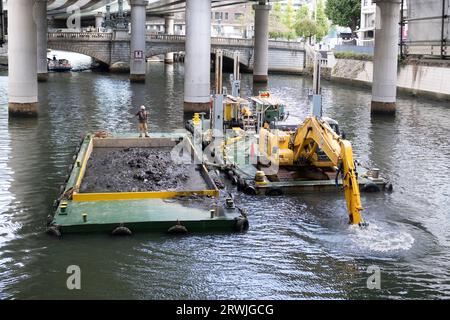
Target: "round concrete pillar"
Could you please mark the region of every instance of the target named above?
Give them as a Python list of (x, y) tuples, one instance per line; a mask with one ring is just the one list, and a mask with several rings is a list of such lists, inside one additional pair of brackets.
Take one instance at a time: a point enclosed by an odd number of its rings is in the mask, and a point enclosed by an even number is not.
[(272, 6), (265, 4), (257, 4), (252, 6), (255, 11), (254, 44), (254, 52), (253, 75), (253, 81), (256, 82), (264, 83), (268, 81), (268, 63), (269, 41), (269, 13)]
[(187, 0), (186, 5), (186, 30), (185, 53), (185, 68), (184, 91), (184, 111), (189, 112), (205, 111), (209, 110), (210, 100), (210, 71), (211, 49), (211, 0)]
[(372, 98), (371, 107), (371, 113), (376, 114), (395, 114), (396, 106), (397, 76), (398, 54), (399, 31), (400, 11), (400, 0), (379, 0), (375, 2), (379, 9), (377, 13), (381, 15), (377, 19), (378, 23), (376, 27), (375, 36), (373, 70)]
[[(174, 33), (174, 19), (173, 15), (169, 15), (165, 16), (165, 34), (169, 35), (173, 35)], [(169, 52), (171, 53), (166, 53), (165, 56), (164, 62), (167, 64), (171, 64), (174, 62), (173, 53), (174, 52)]]
[(102, 12), (98, 12), (95, 16), (95, 27), (97, 30), (98, 32), (102, 27), (102, 25), (104, 20), (104, 16)]
[(149, 1), (143, 0), (131, 0), (129, 1), (131, 8), (131, 38), (130, 47), (131, 51), (130, 62), (130, 82), (145, 82), (146, 68), (146, 6)]
[(37, 34), (35, 21), (33, 13), (34, 2), (27, 0), (16, 0), (8, 2), (8, 66), (9, 70), (8, 83), (8, 107), (10, 116), (37, 116), (38, 102), (37, 67)]
[(36, 0), (35, 5), (34, 12), (36, 24), (37, 34), (37, 77), (38, 81), (47, 81), (48, 77), (47, 64), (47, 35), (48, 31), (47, 14), (47, 0)]

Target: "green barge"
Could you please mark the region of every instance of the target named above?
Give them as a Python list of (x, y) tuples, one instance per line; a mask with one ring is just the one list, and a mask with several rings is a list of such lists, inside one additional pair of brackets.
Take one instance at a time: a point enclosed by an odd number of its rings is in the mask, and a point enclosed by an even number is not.
[[(49, 220), (47, 233), (58, 236), (69, 233), (101, 232), (116, 235), (127, 235), (137, 232), (161, 232), (175, 233), (244, 231), (248, 229), (248, 221), (244, 211), (235, 206), (233, 199), (222, 195), (205, 166), (198, 159), (188, 132), (178, 133), (152, 133), (149, 138), (137, 138), (135, 134), (88, 134), (83, 140), (76, 155), (65, 185), (54, 205), (55, 209), (54, 216)], [(162, 185), (162, 189), (140, 190), (133, 188), (129, 190), (109, 191), (107, 184), (94, 187), (85, 186), (85, 180), (90, 179), (97, 174), (90, 166), (94, 152), (107, 154), (101, 166), (107, 170), (98, 174), (100, 179), (117, 174), (119, 183), (123, 179), (120, 172), (108, 172), (111, 163), (120, 162), (116, 156), (134, 149), (144, 152), (163, 149), (176, 150), (186, 153), (192, 161), (186, 168), (190, 168), (189, 174), (185, 174), (183, 182), (174, 187), (164, 188), (164, 183), (169, 179), (163, 176), (158, 178)], [(156, 155), (157, 160), (168, 164), (175, 161), (171, 158), (163, 159)], [(150, 182), (151, 178), (141, 179), (137, 174), (138, 182)], [(171, 163), (173, 169), (180, 164)], [(139, 163), (132, 165), (139, 167)], [(152, 170), (147, 170), (149, 175)]]

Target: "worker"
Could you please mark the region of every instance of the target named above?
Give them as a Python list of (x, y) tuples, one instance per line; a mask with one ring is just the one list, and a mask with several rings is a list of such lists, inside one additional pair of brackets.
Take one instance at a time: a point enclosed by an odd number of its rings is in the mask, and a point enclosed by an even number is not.
[(139, 126), (139, 135), (140, 139), (144, 133), (145, 137), (149, 137), (148, 132), (148, 123), (147, 125), (148, 114), (146, 110), (144, 105), (143, 104), (140, 108), (140, 109), (136, 114), (135, 116), (138, 116)]

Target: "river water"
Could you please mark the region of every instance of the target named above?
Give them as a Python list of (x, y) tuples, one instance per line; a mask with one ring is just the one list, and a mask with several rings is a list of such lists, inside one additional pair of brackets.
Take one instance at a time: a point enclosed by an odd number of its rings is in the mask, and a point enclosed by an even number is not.
[[(399, 96), (397, 117), (370, 119), (370, 90), (323, 82), (324, 114), (336, 119), (352, 141), (356, 156), (362, 163), (381, 169), (381, 173), (393, 182), (393, 193), (363, 194), (364, 217), (371, 224), (365, 231), (348, 225), (343, 194), (314, 194), (265, 198), (236, 194), (237, 202), (249, 211), (250, 229), (246, 234), (210, 234), (175, 237), (163, 235), (137, 234), (128, 238), (112, 238), (106, 235), (68, 235), (59, 240), (44, 234), (47, 216), (52, 213), (52, 203), (65, 179), (76, 145), (88, 130), (128, 131), (136, 129), (132, 115), (141, 103), (149, 106), (151, 131), (167, 131), (183, 127), (183, 64), (167, 65), (150, 62), (146, 84), (130, 84), (127, 75), (89, 72), (51, 74), (48, 82), (39, 84), (40, 115), (38, 119), (7, 119), (7, 76), (0, 75), (0, 219), (0, 298), (106, 298), (188, 299), (245, 298), (254, 299), (445, 298), (450, 298), (450, 104), (442, 102)], [(270, 91), (287, 102), (291, 121), (301, 121), (309, 112), (308, 91), (312, 81), (300, 76), (270, 75)], [(68, 265), (78, 265), (81, 269), (81, 290), (68, 290), (66, 286)], [(367, 289), (367, 280), (379, 268), (381, 289)], [(252, 94), (251, 75), (243, 75), (243, 95)]]

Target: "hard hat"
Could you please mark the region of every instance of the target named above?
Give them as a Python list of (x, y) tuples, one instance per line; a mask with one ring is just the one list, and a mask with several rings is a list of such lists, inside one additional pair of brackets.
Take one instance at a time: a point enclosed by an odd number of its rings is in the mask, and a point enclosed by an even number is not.
[(141, 110), (145, 110), (145, 106), (143, 104), (140, 108)]

